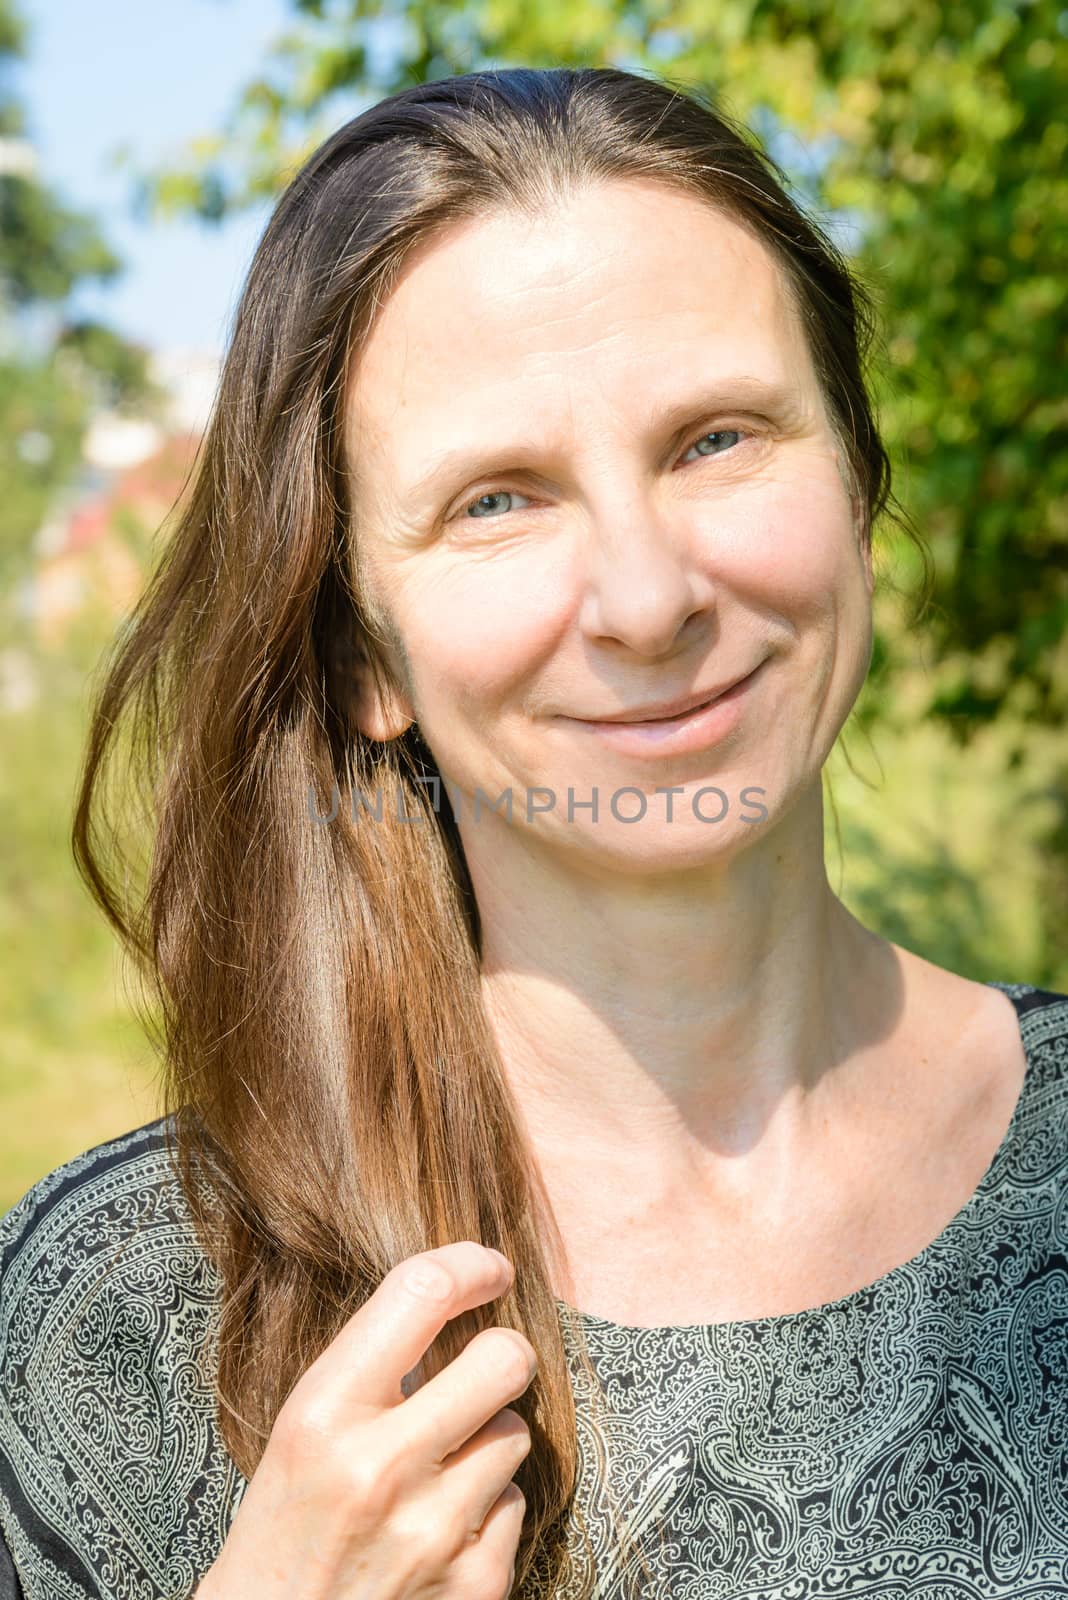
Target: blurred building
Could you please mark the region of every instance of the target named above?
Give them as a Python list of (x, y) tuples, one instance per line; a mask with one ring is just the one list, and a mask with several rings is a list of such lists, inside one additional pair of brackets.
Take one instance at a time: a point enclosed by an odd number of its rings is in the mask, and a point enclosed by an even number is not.
[(119, 620), (130, 610), (145, 582), (157, 532), (183, 490), (211, 409), (220, 365), (215, 355), (192, 351), (168, 351), (153, 355), (150, 374), (169, 396), (163, 421), (131, 418), (104, 411), (94, 416), (85, 436), (81, 470), (56, 501), (34, 540), (34, 569), (18, 594), (18, 609), (31, 619), (39, 641), (48, 647), (60, 644), (72, 620), (92, 603)]

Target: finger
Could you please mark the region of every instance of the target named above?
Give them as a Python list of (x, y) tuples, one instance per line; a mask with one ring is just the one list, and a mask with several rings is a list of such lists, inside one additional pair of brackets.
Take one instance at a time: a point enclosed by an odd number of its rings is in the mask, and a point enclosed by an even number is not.
[(435, 1494), (444, 1502), (447, 1516), (454, 1526), (467, 1532), (480, 1528), (498, 1498), (530, 1452), (531, 1438), (529, 1428), (518, 1413), (507, 1407), (501, 1409), (458, 1450), (446, 1458), (434, 1486)]
[(499, 1597), (503, 1600), (511, 1593), (518, 1547), (526, 1511), (526, 1501), (517, 1484), (510, 1482), (487, 1514), (476, 1538), (472, 1538), (450, 1565), (447, 1600), (467, 1600), (473, 1593)]
[(364, 1406), (378, 1410), (397, 1405), (402, 1399), (402, 1380), (415, 1368), (449, 1319), (505, 1293), (515, 1274), (502, 1256), (474, 1241), (459, 1241), (406, 1259), (389, 1272), (372, 1296), (353, 1316), (302, 1377), (297, 1387), (304, 1391), (333, 1396), (340, 1407)]
[(389, 1424), (402, 1430), (404, 1450), (420, 1461), (442, 1463), (473, 1437), (494, 1415), (528, 1388), (537, 1370), (537, 1356), (529, 1342), (516, 1330), (493, 1326), (476, 1334), (458, 1356), (406, 1400), (400, 1410), (392, 1414)]

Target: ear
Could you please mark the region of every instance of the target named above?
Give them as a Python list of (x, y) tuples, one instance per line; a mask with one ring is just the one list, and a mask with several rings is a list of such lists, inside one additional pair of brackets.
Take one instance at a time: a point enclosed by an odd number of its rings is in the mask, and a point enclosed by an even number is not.
[(354, 720), (359, 730), (366, 738), (380, 742), (387, 742), (401, 736), (415, 721), (414, 712), (402, 698), (386, 699), (373, 690), (365, 695), (358, 695), (354, 711)]
[(870, 597), (873, 593), (873, 556), (871, 544), (870, 529), (866, 527), (866, 510), (862, 495), (853, 492), (850, 475), (846, 467), (843, 450), (835, 444), (832, 453), (842, 486), (850, 501), (852, 529), (858, 544), (865, 569), (866, 586)]
[(365, 651), (359, 650), (355, 653), (353, 677), (351, 681), (351, 716), (359, 731), (367, 738), (380, 742), (386, 742), (401, 736), (416, 719), (415, 708), (409, 692), (398, 681), (396, 664), (391, 659), (385, 664), (378, 662), (375, 671)]
[(873, 576), (873, 554), (870, 530), (864, 531), (863, 507), (859, 499), (854, 499), (854, 526), (861, 528), (861, 552), (864, 563), (867, 589), (870, 598), (873, 594), (874, 581)]
[(397, 673), (406, 674), (407, 662), (402, 647), (399, 654), (386, 642), (373, 642), (355, 615), (350, 612), (335, 620), (329, 631), (327, 648), (332, 689), (352, 725), (367, 738), (383, 743), (398, 737), (415, 721), (416, 715), (406, 677), (402, 682)]

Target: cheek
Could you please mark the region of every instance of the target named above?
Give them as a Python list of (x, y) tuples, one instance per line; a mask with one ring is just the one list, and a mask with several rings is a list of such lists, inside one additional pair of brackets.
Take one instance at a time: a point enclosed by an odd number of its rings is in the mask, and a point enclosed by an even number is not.
[(543, 550), (540, 558), (466, 562), (462, 570), (429, 570), (407, 586), (403, 601), (403, 627), (413, 665), (418, 697), (429, 706), (438, 702), (472, 714), (510, 696), (514, 690), (554, 648), (566, 623), (566, 586), (560, 583), (559, 565)]
[(732, 504), (730, 519), (720, 518), (710, 544), (713, 580), (718, 572), (740, 594), (747, 594), (778, 611), (798, 618), (831, 615), (856, 585), (863, 587), (863, 567), (853, 530), (850, 504), (832, 467), (830, 475), (816, 473), (786, 482), (768, 483)]

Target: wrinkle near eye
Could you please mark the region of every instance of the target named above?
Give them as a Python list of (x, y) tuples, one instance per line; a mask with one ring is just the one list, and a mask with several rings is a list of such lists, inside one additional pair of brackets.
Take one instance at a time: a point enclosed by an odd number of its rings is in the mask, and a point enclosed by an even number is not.
[[(455, 520), (500, 520), (492, 513), (470, 515), (472, 509), (482, 500), (504, 496), (509, 498), (529, 501), (529, 497), (513, 489), (502, 488), (485, 490), (463, 503), (454, 515), (446, 517), (447, 522)], [(683, 453), (682, 461), (705, 440), (713, 437), (722, 438), (727, 437), (739, 441), (754, 437), (747, 430), (736, 428), (716, 428), (705, 430), (696, 437)], [(697, 461), (714, 459), (719, 456), (732, 454), (739, 446), (735, 444), (724, 449), (702, 452), (698, 451)]]

